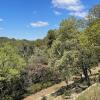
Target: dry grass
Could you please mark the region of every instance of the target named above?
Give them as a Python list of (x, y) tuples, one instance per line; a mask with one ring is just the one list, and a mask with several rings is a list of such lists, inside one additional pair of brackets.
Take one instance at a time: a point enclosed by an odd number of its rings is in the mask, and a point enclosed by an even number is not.
[(96, 83), (96, 84), (92, 86), (82, 93), (75, 99), (77, 100), (100, 100), (100, 84), (98, 83)]

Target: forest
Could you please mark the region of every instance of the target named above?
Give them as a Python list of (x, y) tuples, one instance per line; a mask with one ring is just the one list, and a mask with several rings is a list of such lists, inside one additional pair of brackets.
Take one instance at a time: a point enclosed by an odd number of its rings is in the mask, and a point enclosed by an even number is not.
[[(98, 4), (93, 7), (89, 10), (88, 15), (86, 19), (82, 19), (71, 16), (69, 18), (63, 19), (60, 23), (59, 28), (55, 29), (50, 29), (47, 34), (43, 39), (38, 39), (33, 41), (25, 40), (12, 39), (5, 37), (0, 37), (0, 100), (22, 100), (26, 97), (32, 94), (34, 94), (41, 90), (59, 83), (63, 81), (67, 82), (66, 83), (66, 87), (68, 88), (72, 88), (68, 85), (70, 80), (74, 80), (74, 82), (80, 82), (80, 84), (85, 84), (81, 87), (88, 87), (92, 85), (93, 83), (100, 82), (100, 71), (98, 74), (97, 78), (92, 79), (90, 78), (91, 70), (92, 69), (99, 65), (100, 61), (100, 5)], [(68, 90), (64, 88), (63, 96), (64, 95), (68, 95), (69, 91)], [(40, 100), (49, 100), (44, 98)], [(80, 99), (78, 100), (82, 100), (84, 99)], [(74, 77), (74, 79), (71, 78)], [(35, 100), (34, 97), (33, 100)]]

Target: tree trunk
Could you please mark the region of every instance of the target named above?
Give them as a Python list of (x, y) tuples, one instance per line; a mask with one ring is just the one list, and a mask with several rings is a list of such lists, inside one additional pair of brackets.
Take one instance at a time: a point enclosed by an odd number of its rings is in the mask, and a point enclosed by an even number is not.
[(87, 83), (88, 86), (90, 86), (90, 79), (88, 73), (88, 69), (87, 68), (83, 66), (82, 69), (83, 69), (83, 73), (85, 77), (85, 79)]

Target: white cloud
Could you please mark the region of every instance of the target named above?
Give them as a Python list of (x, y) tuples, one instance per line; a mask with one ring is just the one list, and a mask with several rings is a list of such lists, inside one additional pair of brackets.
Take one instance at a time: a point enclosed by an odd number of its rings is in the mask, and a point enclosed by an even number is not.
[(66, 8), (66, 6), (71, 5), (75, 5), (79, 3), (79, 0), (52, 0), (52, 2), (56, 8), (57, 7), (62, 8)]
[(54, 11), (54, 14), (57, 15), (61, 15), (61, 12), (58, 11)]
[(71, 5), (67, 7), (67, 10), (72, 11), (80, 11), (84, 9), (84, 6), (82, 5)]
[(47, 23), (49, 22), (38, 21), (37, 22), (33, 22), (29, 24), (33, 27), (42, 27), (50, 25)]
[(71, 12), (70, 15), (71, 15), (74, 16), (72, 15), (85, 18), (87, 16), (88, 12), (81, 11), (83, 12)]
[(4, 19), (0, 18), (0, 22), (4, 21), (2, 20)]
[[(54, 7), (64, 9), (68, 11), (70, 11), (70, 15), (75, 15), (75, 16), (84, 17), (85, 16), (87, 12), (85, 12), (85, 8), (81, 1), (82, 0), (52, 0), (52, 3)], [(82, 12), (81, 16), (80, 13), (80, 12)], [(84, 16), (82, 16), (82, 15), (83, 15)]]

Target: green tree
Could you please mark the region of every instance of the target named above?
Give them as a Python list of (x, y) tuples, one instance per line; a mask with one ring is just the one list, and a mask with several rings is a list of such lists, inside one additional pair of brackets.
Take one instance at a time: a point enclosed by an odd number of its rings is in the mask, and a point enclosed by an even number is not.
[(75, 71), (71, 71), (76, 69), (73, 68), (75, 68), (78, 61), (78, 57), (77, 44), (77, 34), (79, 34), (79, 33), (76, 23), (77, 21), (78, 20), (72, 17), (68, 19), (62, 21), (60, 25), (60, 29), (58, 31), (58, 36), (54, 42), (53, 42), (50, 52), (50, 59), (51, 57), (49, 65), (55, 69), (55, 71), (59, 71), (61, 74), (62, 77), (63, 75), (63, 79), (66, 80), (67, 84), (68, 83), (68, 79), (73, 75)]
[(85, 75), (85, 79), (88, 83), (89, 86), (90, 84), (90, 82), (88, 74), (88, 70), (92, 67), (97, 65), (100, 61), (100, 55), (99, 57), (100, 51), (99, 53), (100, 49), (100, 40), (99, 42), (100, 37), (99, 24), (100, 20), (98, 19), (96, 20), (88, 26), (84, 32), (84, 33), (79, 34), (78, 36), (79, 40), (79, 45), (78, 49), (80, 53), (79, 62), (80, 62), (79, 64), (81, 68), (82, 66), (83, 74)]

